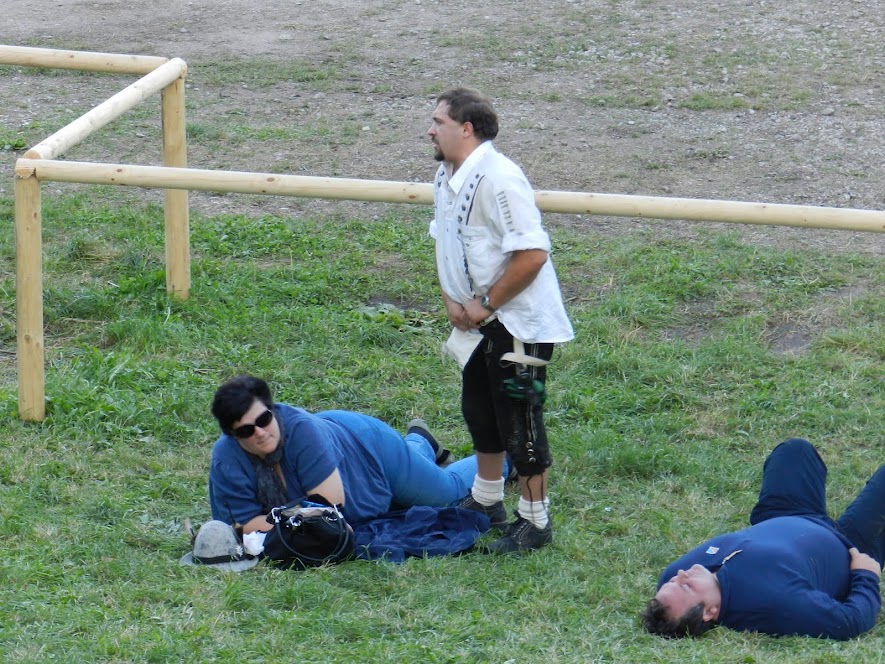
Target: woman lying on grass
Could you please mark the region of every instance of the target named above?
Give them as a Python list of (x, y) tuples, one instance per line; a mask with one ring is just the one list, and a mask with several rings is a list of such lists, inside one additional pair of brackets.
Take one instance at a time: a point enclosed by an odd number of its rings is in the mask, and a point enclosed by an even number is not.
[(330, 504), (338, 505), (349, 524), (359, 524), (389, 511), (418, 505), (448, 506), (467, 495), (477, 470), (474, 456), (451, 464), (451, 452), (440, 447), (421, 420), (412, 420), (406, 438), (386, 424), (370, 416), (347, 411), (333, 410), (311, 414), (304, 409), (273, 401), (268, 384), (260, 378), (244, 375), (229, 380), (216, 391), (211, 409), (223, 433), (213, 446), (209, 480), (209, 493), (213, 520), (242, 524), (244, 533), (271, 530), (266, 517), (272, 508), (312, 496), (320, 496)]

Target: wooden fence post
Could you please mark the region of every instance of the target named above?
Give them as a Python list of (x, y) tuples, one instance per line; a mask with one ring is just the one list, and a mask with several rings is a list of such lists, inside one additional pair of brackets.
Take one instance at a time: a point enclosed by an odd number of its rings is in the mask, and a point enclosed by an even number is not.
[(45, 418), (45, 408), (42, 265), (42, 220), (40, 184), (34, 172), (20, 174), (17, 170), (15, 177), (16, 270), (17, 361), (19, 390), (19, 415), (22, 420), (41, 421)]
[[(187, 189), (166, 189), (164, 211), (165, 223), (166, 277), (167, 292), (183, 299), (188, 299), (190, 286), (189, 193)], [(184, 72), (181, 77), (162, 89), (162, 111), (163, 157), (165, 166), (187, 168), (185, 107), (184, 94)]]

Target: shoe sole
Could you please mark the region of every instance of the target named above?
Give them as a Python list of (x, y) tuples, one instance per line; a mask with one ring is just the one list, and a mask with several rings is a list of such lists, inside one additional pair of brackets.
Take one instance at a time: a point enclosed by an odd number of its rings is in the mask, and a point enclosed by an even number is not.
[[(520, 547), (514, 543), (511, 546), (510, 542), (498, 544), (506, 538), (506, 536), (485, 546), (489, 554), (501, 555), (510, 555), (531, 553), (539, 550), (552, 544), (552, 540), (535, 547)], [(494, 546), (499, 544), (499, 547)], [(516, 548), (509, 548), (512, 546)]]

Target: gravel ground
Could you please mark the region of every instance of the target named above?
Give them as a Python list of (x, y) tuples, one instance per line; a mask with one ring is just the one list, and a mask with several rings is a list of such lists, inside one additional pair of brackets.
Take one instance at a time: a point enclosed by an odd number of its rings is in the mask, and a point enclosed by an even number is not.
[[(743, 0), (714, 6), (697, 0), (610, 2), (600, 0), (501, 2), (485, 7), (457, 0), (325, 0), (264, 4), (219, 0), (117, 1), (37, 0), (7, 3), (0, 41), (5, 44), (180, 57), (188, 62), (189, 161), (193, 167), (428, 182), (435, 167), (425, 132), (437, 92), (456, 83), (476, 85), (494, 97), (503, 121), (498, 146), (521, 163), (537, 189), (724, 199), (885, 210), (883, 94), (885, 11), (882, 0), (844, 2)], [(11, 195), (10, 173), (20, 151), (11, 145), (18, 136), (33, 144), (125, 85), (129, 79), (68, 73), (46, 75), (7, 66), (0, 73), (0, 195)], [(884, 234), (718, 224), (738, 232), (750, 243), (884, 255)], [(67, 158), (157, 163), (158, 111), (151, 111), (72, 150)], [(199, 212), (381, 213), (382, 205), (194, 193), (192, 205)], [(551, 214), (547, 223), (585, 227), (589, 232), (628, 233), (653, 226), (664, 234), (688, 238), (711, 224)], [(320, 68), (331, 75), (325, 80), (254, 80), (246, 73), (255, 62)], [(267, 138), (259, 129), (289, 130), (284, 138)], [(159, 192), (144, 192), (143, 197), (159, 201)], [(71, 188), (49, 184), (49, 193)]]

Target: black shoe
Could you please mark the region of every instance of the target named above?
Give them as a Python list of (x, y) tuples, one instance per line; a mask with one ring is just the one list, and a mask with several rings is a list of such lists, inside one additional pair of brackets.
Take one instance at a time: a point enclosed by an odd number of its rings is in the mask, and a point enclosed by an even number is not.
[(476, 501), (471, 492), (454, 506), (484, 513), (490, 518), (491, 528), (503, 531), (508, 524), (506, 510), (504, 506), (503, 501), (499, 501), (490, 506), (486, 506)]
[(536, 550), (552, 542), (552, 528), (550, 522), (543, 528), (538, 528), (517, 513), (517, 519), (509, 525), (504, 536), (488, 545), (488, 550), (493, 553), (500, 554), (507, 554), (519, 552)]
[(453, 452), (445, 448), (441, 448), (436, 456), (436, 465), (442, 468), (445, 468), (452, 464), (457, 460)]
[(452, 452), (448, 449), (442, 448), (433, 436), (429, 431), (427, 423), (421, 419), (415, 418), (408, 423), (407, 430), (407, 434), (416, 433), (429, 442), (435, 453), (435, 459), (436, 465), (444, 468), (452, 464), (456, 460)]

